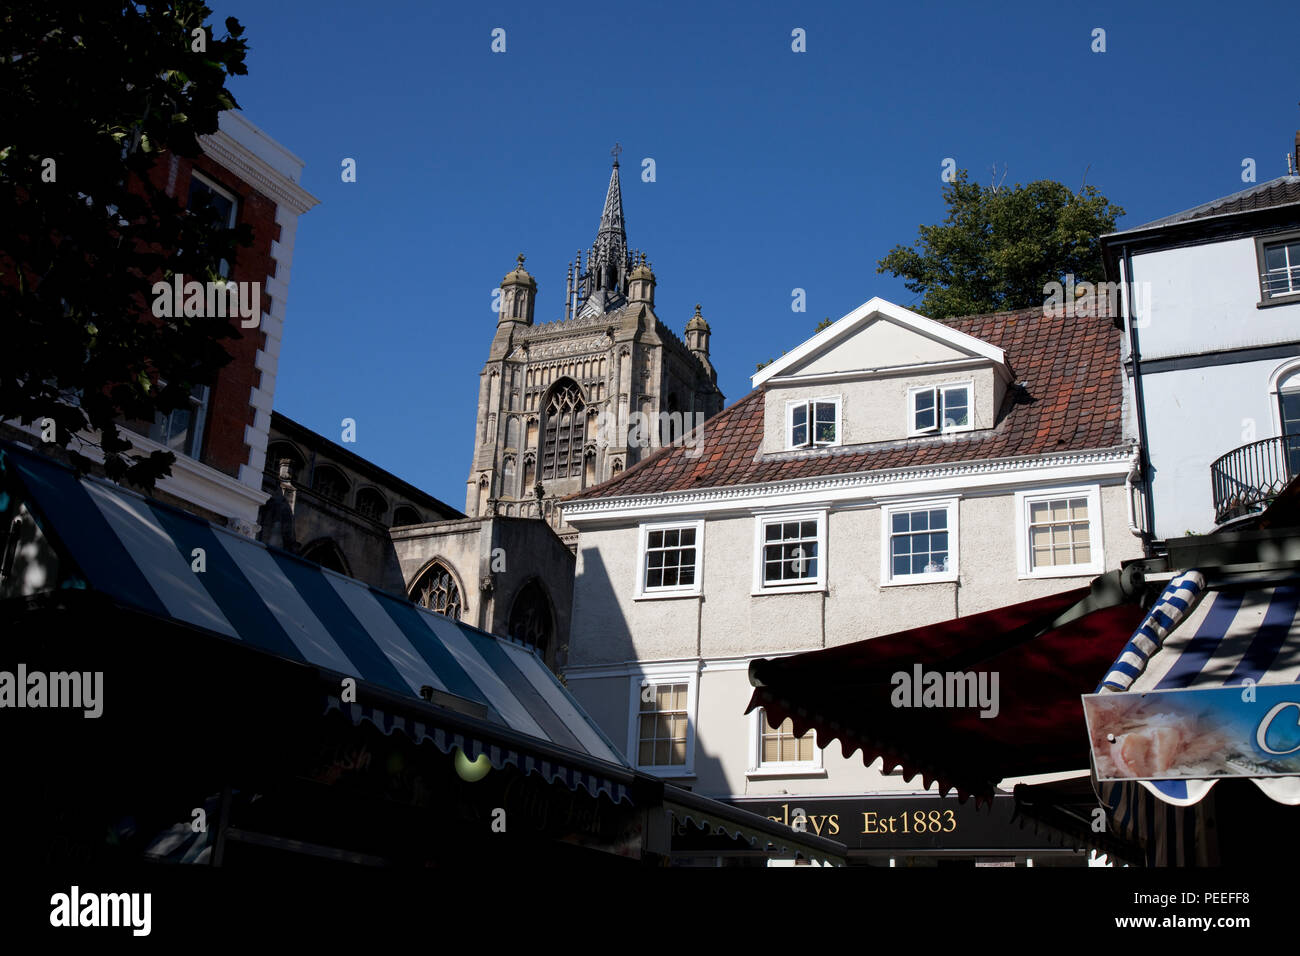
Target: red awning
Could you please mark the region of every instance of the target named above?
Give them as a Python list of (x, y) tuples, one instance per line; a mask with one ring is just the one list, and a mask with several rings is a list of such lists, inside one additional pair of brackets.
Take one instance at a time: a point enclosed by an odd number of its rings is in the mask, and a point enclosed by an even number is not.
[[(1129, 602), (1094, 610), (1053, 629), (1052, 623), (1092, 592), (1086, 587), (995, 610), (828, 649), (783, 658), (754, 660), (748, 673), (755, 688), (747, 712), (761, 705), (774, 725), (790, 717), (797, 735), (814, 728), (819, 747), (839, 738), (845, 757), (860, 749), (867, 764), (881, 757), (887, 770), (901, 765), (906, 780), (920, 774), (926, 789), (937, 780), (942, 795), (954, 788), (962, 801), (972, 794), (981, 803), (991, 799), (999, 781), (1007, 777), (1076, 770), (1089, 766), (1089, 749), (1080, 697), (1095, 690), (1096, 681), (1124, 647), (1148, 609), (1141, 603)], [(922, 674), (983, 672), (988, 690), (997, 674), (997, 716), (980, 717), (980, 706), (896, 707), (891, 701), (897, 686), (891, 678), (899, 671), (913, 677), (918, 664)]]

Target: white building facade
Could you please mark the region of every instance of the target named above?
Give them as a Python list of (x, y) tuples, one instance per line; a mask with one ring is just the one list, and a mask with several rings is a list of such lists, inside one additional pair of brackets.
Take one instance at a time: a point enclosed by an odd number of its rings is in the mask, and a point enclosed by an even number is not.
[(1104, 239), (1107, 278), (1116, 281), (1133, 280), (1123, 313), (1124, 359), (1133, 416), (1145, 444), (1143, 525), (1156, 542), (1189, 533), (1207, 533), (1218, 525), (1256, 510), (1300, 471), (1300, 177), (1292, 174)]
[[(882, 767), (793, 736), (788, 723), (772, 729), (757, 710), (747, 715), (749, 661), (859, 641), (1076, 588), (1123, 560), (1141, 556), (1128, 485), (1137, 455), (1124, 430), (1118, 332), (1107, 317), (1053, 318), (1034, 310), (935, 322), (880, 299), (872, 299), (754, 376), (755, 390), (685, 439), (616, 478), (565, 501), (564, 520), (580, 531), (567, 681), (576, 698), (641, 769), (777, 817), (800, 805), (809, 813), (809, 830), (845, 842), (863, 862), (916, 856), (898, 833), (875, 841), (877, 822), (910, 805), (936, 811), (939, 853), (970, 847), (965, 830), (982, 827), (972, 806), (961, 807)], [(1007, 835), (1001, 857), (1021, 857), (1029, 850)], [(878, 812), (860, 801), (866, 794), (885, 800)]]

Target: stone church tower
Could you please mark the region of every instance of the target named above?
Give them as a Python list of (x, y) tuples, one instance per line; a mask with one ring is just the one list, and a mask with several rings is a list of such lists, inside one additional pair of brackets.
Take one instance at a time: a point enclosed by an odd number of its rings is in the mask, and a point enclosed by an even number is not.
[(523, 267), (524, 256), (501, 283), (497, 326), (481, 376), (473, 461), (468, 480), (466, 513), (471, 516), (545, 517), (572, 548), (577, 534), (564, 525), (557, 503), (563, 497), (612, 477), (723, 409), (723, 400), (709, 356), (709, 328), (697, 305), (681, 339), (655, 314), (655, 277), (645, 255), (627, 250), (617, 151), (596, 236), (583, 264), (582, 252), (568, 265), (563, 319), (534, 325), (538, 285)]

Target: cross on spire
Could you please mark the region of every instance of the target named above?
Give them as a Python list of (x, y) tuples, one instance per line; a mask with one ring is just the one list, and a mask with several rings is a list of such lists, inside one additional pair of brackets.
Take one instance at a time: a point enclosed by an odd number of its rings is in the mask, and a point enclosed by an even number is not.
[(623, 150), (620, 144), (616, 142), (615, 146), (611, 150), (611, 154), (614, 158), (614, 165), (619, 166), (619, 156)]

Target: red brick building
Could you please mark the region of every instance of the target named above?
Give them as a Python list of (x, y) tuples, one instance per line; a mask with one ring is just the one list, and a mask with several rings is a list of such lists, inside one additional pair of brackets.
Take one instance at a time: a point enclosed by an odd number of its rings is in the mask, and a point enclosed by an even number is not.
[[(219, 371), (214, 385), (194, 389), (190, 408), (131, 425), (133, 442), (141, 453), (165, 448), (177, 453), (171, 476), (158, 482), (154, 495), (211, 520), (230, 525), (249, 535), (255, 535), (258, 511), (266, 499), (262, 478), (298, 218), (319, 202), (299, 185), (304, 162), (234, 110), (220, 115), (218, 132), (200, 138), (204, 153), (193, 160), (170, 153), (163, 154), (152, 172), (156, 183), (187, 206), (202, 191), (231, 226), (246, 222), (253, 232), (253, 245), (238, 250), (233, 262), (223, 264), (222, 272), (233, 282), (259, 285), (260, 313), (255, 324), (230, 317), (239, 334), (223, 343), (233, 360)], [(94, 459), (98, 448), (90, 444), (78, 449)], [(34, 435), (35, 425), (22, 430)]]

